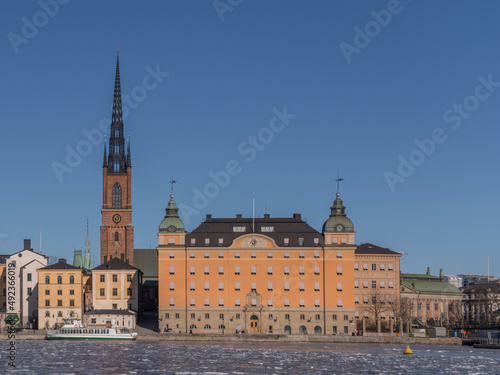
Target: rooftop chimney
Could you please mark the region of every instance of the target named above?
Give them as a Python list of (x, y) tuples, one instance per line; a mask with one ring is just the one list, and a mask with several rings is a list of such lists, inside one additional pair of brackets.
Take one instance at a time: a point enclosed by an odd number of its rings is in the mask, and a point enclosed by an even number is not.
[(211, 214), (207, 214), (206, 217), (207, 221), (208, 220), (212, 218), (212, 215)]
[(293, 218), (297, 220), (301, 220), (301, 214), (297, 213), (294, 213), (293, 216)]
[(24, 249), (22, 250), (34, 250), (31, 247), (31, 240), (29, 239), (24, 239)]
[(270, 218), (270, 214), (265, 213), (264, 215), (264, 219), (269, 219)]
[(62, 258), (60, 258), (59, 261), (61, 263), (66, 263), (66, 259)]
[(236, 219), (242, 219), (242, 214), (236, 214)]

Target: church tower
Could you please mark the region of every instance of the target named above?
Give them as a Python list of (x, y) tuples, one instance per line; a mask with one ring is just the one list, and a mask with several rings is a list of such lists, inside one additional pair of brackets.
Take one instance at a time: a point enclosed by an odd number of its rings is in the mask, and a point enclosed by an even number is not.
[(131, 187), (131, 164), (130, 141), (125, 151), (125, 144), (121, 94), (119, 63), (119, 55), (117, 52), (117, 59), (111, 124), (108, 153), (106, 153), (106, 141), (104, 145), (103, 176), (103, 195), (101, 237), (101, 264), (106, 262), (112, 258), (119, 258), (133, 265), (134, 233), (132, 222)]

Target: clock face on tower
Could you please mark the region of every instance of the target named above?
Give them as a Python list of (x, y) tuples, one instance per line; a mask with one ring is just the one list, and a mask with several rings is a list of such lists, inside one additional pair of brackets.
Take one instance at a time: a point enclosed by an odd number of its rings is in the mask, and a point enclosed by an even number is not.
[(338, 231), (342, 231), (343, 230), (343, 226), (340, 224), (336, 226), (336, 230)]
[(121, 220), (122, 219), (120, 215), (118, 214), (114, 214), (116, 215), (113, 215), (112, 219), (114, 223), (118, 224)]

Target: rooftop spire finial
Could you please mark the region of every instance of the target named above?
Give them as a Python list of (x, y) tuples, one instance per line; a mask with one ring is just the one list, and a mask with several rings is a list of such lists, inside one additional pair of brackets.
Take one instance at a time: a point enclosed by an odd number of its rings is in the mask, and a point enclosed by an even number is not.
[(119, 55), (119, 42), (117, 45), (117, 55)]
[(174, 190), (174, 184), (178, 182), (179, 181), (174, 180), (173, 175), (171, 181), (170, 179), (171, 189), (171, 198), (173, 198)]
[(335, 180), (337, 181), (337, 196), (340, 196), (340, 182), (345, 180), (344, 178), (340, 178), (339, 173), (338, 176)]

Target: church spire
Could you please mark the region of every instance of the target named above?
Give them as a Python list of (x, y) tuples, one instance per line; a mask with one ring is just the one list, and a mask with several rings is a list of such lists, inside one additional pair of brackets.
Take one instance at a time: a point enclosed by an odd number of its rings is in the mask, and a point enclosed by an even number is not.
[(85, 247), (84, 260), (84, 268), (87, 269), (91, 269), (91, 254), (90, 249), (89, 232), (88, 215), (87, 218), (87, 231)]
[(119, 53), (117, 50), (117, 58), (115, 80), (113, 102), (112, 112), (111, 131), (109, 142), (109, 152), (107, 165), (109, 173), (126, 173), (127, 159), (125, 152), (125, 147), (124, 130), (122, 110), (121, 85), (120, 80), (119, 57)]

